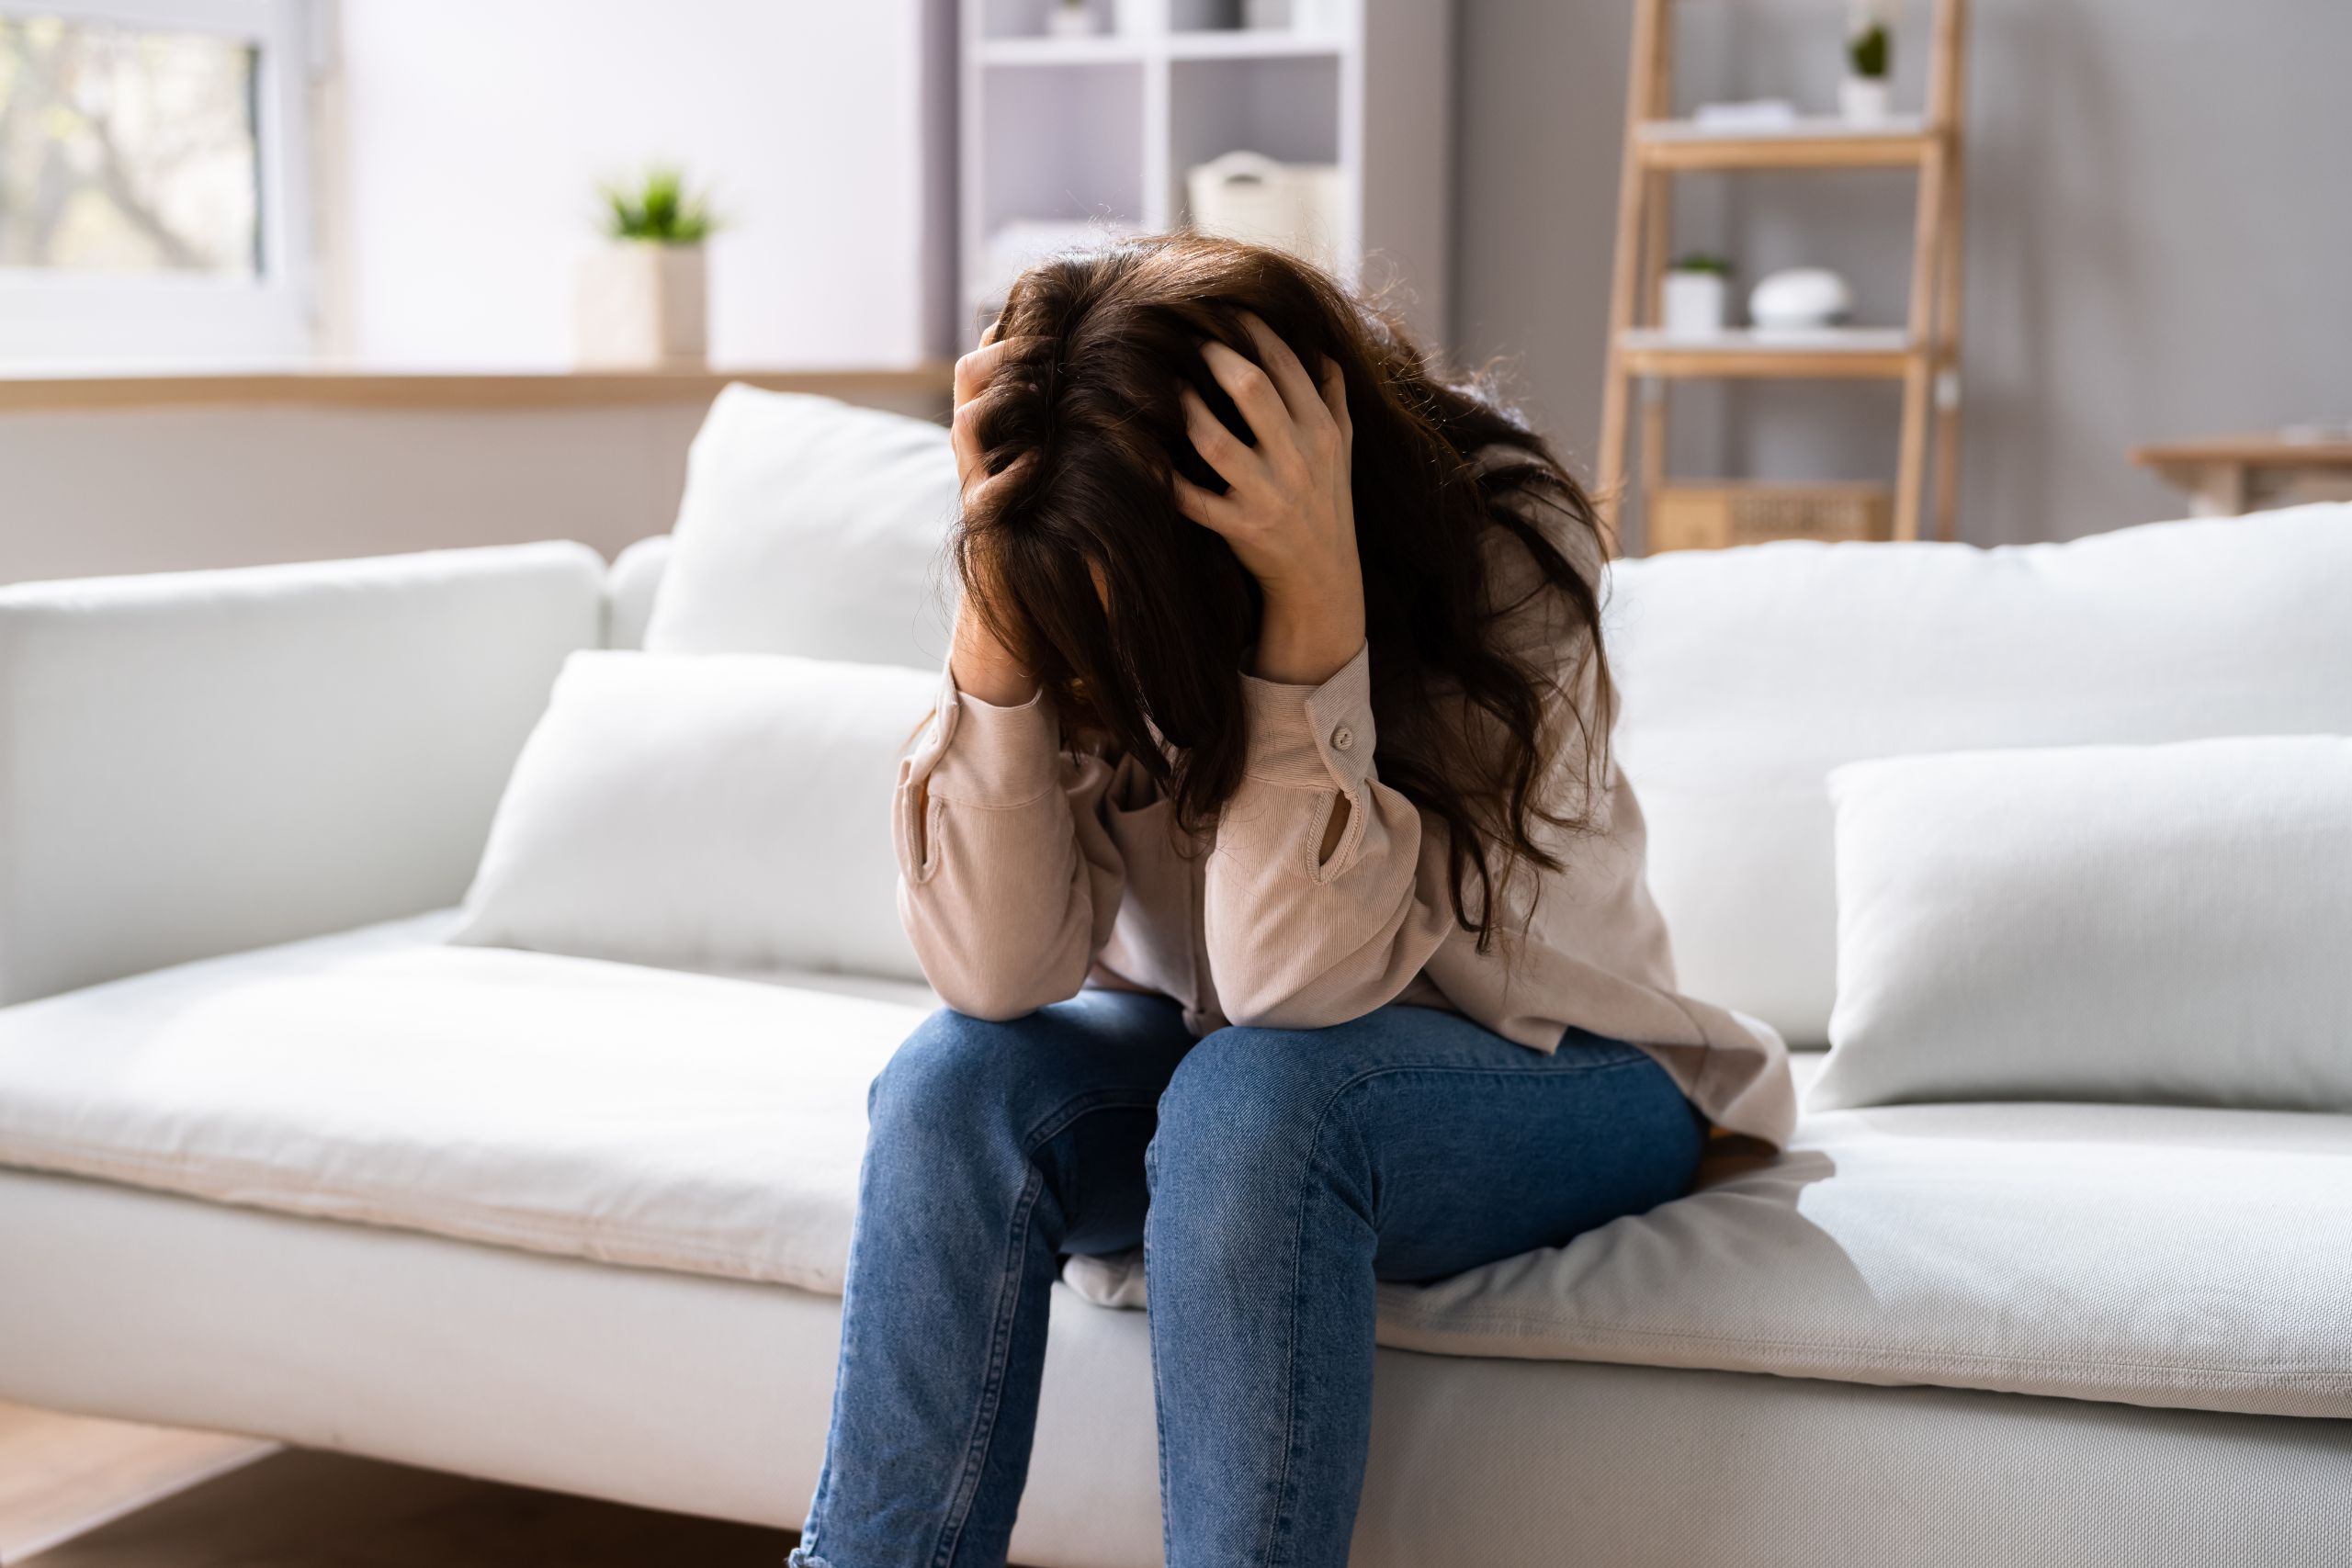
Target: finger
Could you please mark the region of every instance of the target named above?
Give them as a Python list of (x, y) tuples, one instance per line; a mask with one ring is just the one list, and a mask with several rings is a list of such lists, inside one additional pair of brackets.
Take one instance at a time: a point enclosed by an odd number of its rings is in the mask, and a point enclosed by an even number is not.
[(1293, 422), (1291, 412), (1271, 378), (1259, 367), (1227, 345), (1211, 339), (1202, 344), (1202, 354), (1216, 381), (1238, 406), (1261, 446), (1283, 434)]
[(989, 513), (1001, 507), (1004, 494), (1015, 492), (1027, 483), (1037, 456), (1033, 450), (1016, 455), (1003, 468), (990, 475), (979, 462), (960, 473), (960, 506), (966, 518)]
[(1253, 312), (1243, 311), (1239, 316), (1258, 352), (1259, 364), (1273, 382), (1293, 422), (1307, 422), (1327, 412), (1315, 382), (1291, 347)]
[(1188, 437), (1203, 460), (1233, 488), (1255, 484), (1263, 473), (1258, 456), (1218, 419), (1197, 391), (1188, 385), (1181, 389)]
[(1347, 390), (1344, 371), (1336, 360), (1326, 359), (1319, 387), (1322, 401), (1343, 437), (1351, 437), (1352, 428), (1347, 402)]
[(1241, 520), (1240, 509), (1229, 499), (1216, 495), (1178, 475), (1173, 478), (1174, 493), (1179, 511), (1189, 519), (1224, 536), (1229, 537)]
[(985, 347), (990, 344), (999, 335), (1001, 325), (1001, 317), (991, 320), (983, 330), (978, 342), (979, 346)]
[(954, 400), (958, 407), (977, 397), (1008, 359), (1016, 359), (1040, 340), (1034, 337), (993, 339), (958, 358), (954, 372)]
[(960, 481), (969, 487), (979, 475), (984, 453), (978, 433), (983, 397), (1007, 359), (1016, 359), (1036, 338), (996, 339), (996, 323), (991, 322), (980, 346), (958, 358), (954, 371), (954, 411), (951, 422), (951, 445)]
[(968, 487), (980, 469), (984, 455), (978, 434), (979, 406), (976, 400), (960, 400), (951, 419), (951, 443), (959, 480)]

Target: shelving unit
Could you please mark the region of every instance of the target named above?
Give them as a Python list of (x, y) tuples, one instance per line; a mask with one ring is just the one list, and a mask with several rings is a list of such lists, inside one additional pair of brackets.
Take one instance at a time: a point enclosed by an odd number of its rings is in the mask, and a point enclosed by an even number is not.
[(1835, 118), (1801, 118), (1786, 126), (1731, 132), (1690, 120), (1652, 120), (1636, 123), (1633, 132), (1641, 165), (1649, 171), (1822, 167), (1883, 167), (1917, 165), (1925, 153), (1928, 139), (1924, 120), (1917, 117), (1898, 117), (1867, 127)]
[(990, 236), (1007, 223), (1096, 221), (1148, 232), (1183, 228), (1190, 220), (1184, 186), (1188, 169), (1235, 150), (1340, 169), (1341, 197), (1332, 247), (1350, 283), (1403, 281), (1400, 301), (1413, 325), (1433, 342), (1442, 337), (1446, 288), (1451, 0), (1349, 0), (1328, 31), (1240, 28), (1238, 0), (1170, 0), (1154, 25), (1129, 32), (1108, 31), (1116, 14), (1107, 0), (1094, 0), (1102, 32), (1069, 39), (1045, 33), (1051, 0), (962, 0), (958, 291), (969, 336), (1001, 303), (989, 269)]
[(1907, 372), (1910, 359), (1908, 333), (1903, 329), (1829, 328), (1817, 331), (1730, 329), (1703, 339), (1671, 336), (1655, 328), (1627, 328), (1617, 335), (1618, 349), (1628, 375), (1662, 378), (1900, 378)]
[[(1896, 380), (1903, 386), (1903, 410), (1891, 532), (1900, 540), (1920, 537), (1923, 509), (1930, 509), (1936, 536), (1950, 538), (1956, 496), (1960, 398), (1958, 372), (1962, 231), (1961, 114), (1966, 0), (1935, 0), (1927, 112), (1865, 125), (1806, 118), (1778, 127), (1728, 129), (1666, 117), (1674, 104), (1670, 0), (1637, 0), (1611, 303), (1610, 344), (1598, 479), (1604, 516), (1622, 527), (1634, 388), (1643, 391), (1639, 493), (1646, 502), (1663, 488), (1668, 385), (1677, 378), (1837, 378)], [(1672, 177), (1685, 172), (1905, 167), (1917, 172), (1913, 263), (1906, 321), (1901, 327), (1824, 329), (1816, 332), (1729, 331), (1702, 338), (1668, 336), (1656, 327), (1670, 248)], [(1930, 406), (1935, 412), (1933, 477), (1928, 476)]]

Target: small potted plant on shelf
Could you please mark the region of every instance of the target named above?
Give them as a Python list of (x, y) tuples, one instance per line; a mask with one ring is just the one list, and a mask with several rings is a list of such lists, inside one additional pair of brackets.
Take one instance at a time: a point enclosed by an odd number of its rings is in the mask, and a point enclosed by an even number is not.
[(1057, 38), (1080, 38), (1092, 36), (1100, 31), (1100, 20), (1085, 0), (1057, 0), (1046, 17), (1046, 31), (1048, 36)]
[(1724, 331), (1728, 284), (1732, 269), (1727, 258), (1692, 252), (1676, 260), (1667, 271), (1663, 285), (1661, 328), (1667, 335), (1679, 338), (1713, 337)]
[(604, 186), (605, 243), (582, 261), (576, 298), (576, 331), (579, 362), (585, 367), (614, 368), (699, 368), (707, 362), (707, 277), (705, 242), (717, 226), (704, 197), (689, 190), (679, 170), (656, 166), (632, 185)]
[(1892, 62), (1892, 21), (1883, 0), (1858, 0), (1849, 7), (1846, 43), (1847, 71), (1839, 85), (1839, 105), (1842, 117), (1851, 123), (1880, 124), (1889, 118), (1891, 99), (1889, 80)]

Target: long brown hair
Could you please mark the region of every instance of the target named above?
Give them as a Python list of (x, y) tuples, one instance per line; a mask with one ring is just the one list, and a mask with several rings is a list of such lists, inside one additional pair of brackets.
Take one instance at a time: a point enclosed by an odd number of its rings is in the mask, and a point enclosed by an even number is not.
[[(1189, 442), (1178, 388), (1188, 382), (1245, 441), (1249, 425), (1208, 373), (1198, 345), (1213, 338), (1256, 360), (1241, 314), (1254, 312), (1314, 371), (1326, 360), (1341, 367), (1354, 433), (1351, 482), (1364, 591), (1379, 777), (1447, 829), (1452, 897), (1459, 923), (1490, 946), (1514, 872), (1562, 863), (1538, 829), (1581, 830), (1604, 756), (1612, 699), (1600, 643), (1598, 591), (1555, 541), (1581, 534), (1597, 561), (1600, 531), (1587, 496), (1542, 440), (1481, 381), (1447, 379), (1390, 315), (1311, 266), (1270, 249), (1189, 234), (1120, 242), (1033, 266), (1011, 289), (996, 335), (1031, 341), (1004, 360), (973, 411), (989, 482), (954, 534), (955, 566), (992, 631), (1050, 692), (1073, 742), (1134, 757), (1170, 796), (1186, 829), (1207, 826), (1241, 782), (1248, 737), (1240, 681), (1260, 626), (1258, 585), (1219, 536), (1179, 513), (1170, 472), (1224, 490)], [(1498, 596), (1498, 538), (1523, 554), (1532, 586), (1513, 604)], [(1502, 635), (1503, 621), (1533, 611), (1558, 634), (1532, 649)]]

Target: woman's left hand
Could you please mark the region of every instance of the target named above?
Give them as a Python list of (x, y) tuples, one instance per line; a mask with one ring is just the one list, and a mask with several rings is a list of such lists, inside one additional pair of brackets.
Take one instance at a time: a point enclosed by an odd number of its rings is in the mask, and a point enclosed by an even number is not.
[(1319, 384), (1287, 344), (1253, 314), (1242, 317), (1258, 352), (1258, 365), (1219, 342), (1207, 342), (1201, 352), (1217, 382), (1238, 407), (1257, 441), (1252, 447), (1226, 428), (1190, 385), (1182, 389), (1188, 434), (1202, 457), (1230, 487), (1220, 496), (1176, 477), (1176, 498), (1182, 513), (1225, 538), (1264, 591), (1264, 611), (1253, 674), (1286, 684), (1320, 684), (1350, 661), (1365, 640), (1364, 605), (1350, 485), (1352, 437), (1343, 376), (1336, 363), (1325, 363)]

